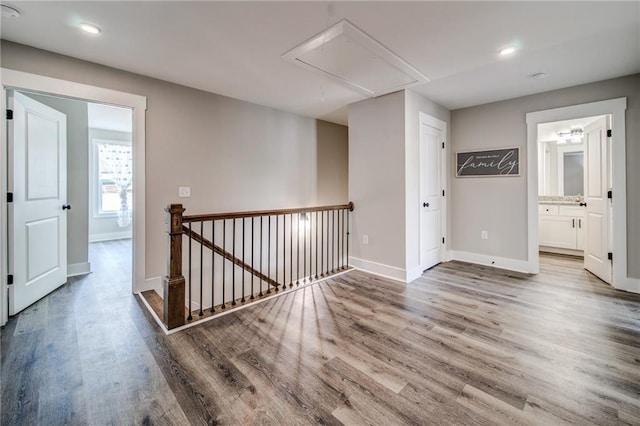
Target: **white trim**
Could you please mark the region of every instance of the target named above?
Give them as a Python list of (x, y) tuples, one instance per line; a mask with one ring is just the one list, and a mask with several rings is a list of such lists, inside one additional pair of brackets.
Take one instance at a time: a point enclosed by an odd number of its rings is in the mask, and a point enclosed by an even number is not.
[(349, 264), (359, 270), (390, 279), (406, 283), (407, 274), (405, 269), (379, 263), (350, 256), (349, 259)]
[(413, 281), (422, 276), (424, 270), (422, 266), (418, 266), (413, 268), (406, 271), (406, 282), (408, 283)]
[(128, 231), (113, 232), (107, 233), (93, 234), (89, 235), (89, 242), (91, 243), (98, 242), (115, 240), (122, 239), (132, 239), (132, 233), (130, 230)]
[(525, 273), (529, 273), (529, 261), (516, 259), (499, 257), (462, 251), (451, 251), (452, 259), (450, 260), (460, 261), (493, 267), (506, 270)]
[(67, 264), (67, 277), (71, 277), (81, 275), (89, 274), (91, 271), (90, 262), (81, 262), (83, 263)]
[[(448, 194), (450, 194), (449, 185), (449, 163), (448, 159), (449, 149), (449, 145), (447, 135), (448, 123), (421, 111), (419, 112), (418, 135), (419, 153), (422, 148), (421, 139), (420, 124), (428, 125), (441, 131), (445, 148), (441, 150), (441, 183), (446, 196), (442, 197), (441, 208), (441, 229), (442, 237), (445, 238), (445, 243), (441, 249), (441, 256), (440, 261), (443, 262), (451, 258), (448, 248)], [(425, 265), (420, 265), (421, 270), (419, 275), (412, 279), (408, 279), (407, 283), (420, 276), (425, 269)], [(419, 240), (418, 255), (419, 262), (421, 261), (420, 246)], [(419, 212), (419, 225), (418, 229), (419, 235), (421, 235), (420, 224), (420, 219), (421, 215)], [(420, 175), (422, 175), (422, 164), (420, 164)], [(407, 279), (414, 275), (412, 274), (407, 274)], [(419, 204), (418, 209), (421, 208)]]
[(163, 277), (158, 276), (158, 277), (147, 278), (143, 283), (139, 283), (137, 287), (133, 293), (138, 294), (144, 291), (153, 290), (157, 292), (158, 294), (162, 295), (163, 289)]
[[(131, 108), (133, 113), (134, 175), (133, 206), (133, 269), (132, 289), (133, 293), (145, 280), (145, 256), (146, 252), (145, 227), (145, 116), (147, 105), (146, 97), (132, 94), (44, 76), (4, 68), (0, 68), (1, 79), (3, 90), (1, 102), (3, 111), (6, 107), (6, 89), (12, 89), (34, 93), (48, 94), (68, 98)], [(0, 323), (5, 324), (8, 318), (7, 289), (6, 281), (7, 261), (7, 255), (6, 251), (7, 243), (6, 232), (1, 232), (0, 243), (2, 247), (2, 261), (0, 265), (1, 295), (1, 314)], [(2, 144), (0, 148), (0, 163), (3, 169), (6, 167), (6, 157), (7, 137), (6, 132), (2, 132)], [(2, 203), (0, 218), (2, 229), (7, 229), (6, 203)], [(5, 172), (0, 173), (0, 185), (2, 192), (6, 192), (7, 185)]]
[(558, 254), (574, 256), (579, 257), (584, 257), (584, 251), (582, 250), (567, 249), (563, 248), (543, 246), (539, 246), (539, 252), (545, 253)]
[(613, 287), (623, 290), (640, 293), (640, 279), (629, 277), (627, 266), (628, 259), (627, 244), (626, 160), (626, 138), (625, 113), (627, 106), (627, 101), (627, 97), (526, 113), (527, 131), (527, 151), (528, 161), (527, 165), (528, 231), (528, 272), (539, 273), (538, 234), (538, 189), (537, 128), (540, 123), (611, 114), (612, 118), (612, 136), (611, 140), (613, 156), (613, 181), (612, 185), (615, 195), (613, 206), (613, 249), (614, 257), (612, 283)]

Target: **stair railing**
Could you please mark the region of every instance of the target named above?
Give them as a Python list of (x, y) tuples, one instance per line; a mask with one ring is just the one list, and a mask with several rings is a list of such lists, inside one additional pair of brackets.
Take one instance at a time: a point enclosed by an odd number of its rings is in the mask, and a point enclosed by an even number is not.
[(185, 210), (181, 204), (171, 204), (165, 210), (167, 214), (169, 250), (168, 273), (164, 280), (163, 297), (163, 321), (169, 330), (181, 326), (189, 322), (292, 289), (301, 285), (317, 281), (348, 269), (349, 239), (349, 212), (353, 211), (355, 205), (349, 204), (290, 209), (208, 214), (184, 215)]

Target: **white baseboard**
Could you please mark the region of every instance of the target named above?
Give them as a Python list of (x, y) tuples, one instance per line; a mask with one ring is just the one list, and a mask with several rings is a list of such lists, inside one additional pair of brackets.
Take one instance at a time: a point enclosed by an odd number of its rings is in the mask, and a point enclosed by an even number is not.
[(137, 294), (143, 292), (143, 291), (154, 290), (159, 294), (162, 294), (163, 288), (163, 277), (158, 276), (158, 277), (147, 278), (143, 281), (137, 283), (134, 293)]
[(405, 283), (407, 282), (407, 274), (405, 269), (366, 260), (353, 257), (349, 257), (349, 264), (355, 268), (372, 274), (398, 281)]
[(132, 238), (132, 233), (130, 229), (129, 231), (115, 232), (108, 233), (94, 234), (89, 235), (89, 242), (98, 242), (114, 240), (121, 239), (128, 239)]
[(505, 258), (475, 253), (460, 251), (450, 251), (452, 260), (462, 261), (477, 264), (484, 265), (507, 270), (526, 273), (529, 273), (529, 265), (528, 261), (509, 258)]
[(67, 277), (71, 277), (81, 275), (92, 273), (91, 272), (90, 262), (83, 262), (82, 263), (78, 263), (72, 264), (67, 265)]
[(550, 253), (568, 255), (582, 257), (584, 257), (584, 251), (582, 250), (575, 250), (559, 248), (552, 247), (540, 246), (539, 251), (545, 253)]

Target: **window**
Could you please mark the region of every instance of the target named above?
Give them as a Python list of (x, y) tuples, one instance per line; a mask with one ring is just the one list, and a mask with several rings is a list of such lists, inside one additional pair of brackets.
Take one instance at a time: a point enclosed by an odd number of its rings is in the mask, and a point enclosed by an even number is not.
[(98, 139), (94, 139), (93, 144), (95, 179), (94, 184), (96, 189), (95, 206), (94, 213), (98, 216), (117, 216), (120, 226), (126, 226), (130, 223), (132, 200), (132, 147), (130, 142), (115, 141)]

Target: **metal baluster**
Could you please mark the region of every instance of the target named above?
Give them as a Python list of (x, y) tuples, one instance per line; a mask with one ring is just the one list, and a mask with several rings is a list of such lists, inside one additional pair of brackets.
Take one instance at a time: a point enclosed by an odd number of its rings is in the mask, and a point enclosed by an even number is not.
[(224, 309), (226, 308), (225, 290), (226, 286), (225, 276), (226, 270), (225, 258), (226, 254), (226, 219), (223, 219), (223, 248), (222, 271), (222, 301), (221, 308)]
[(204, 237), (203, 230), (203, 221), (199, 221), (201, 222), (200, 231), (201, 240), (200, 243), (200, 305), (199, 316), (203, 316), (204, 312), (203, 314), (202, 305), (204, 304), (203, 297), (203, 241)]
[(232, 289), (232, 300), (231, 305), (234, 306), (236, 305), (235, 294), (235, 262), (236, 258), (235, 254), (236, 238), (236, 220), (237, 219), (233, 218), (232, 235)]
[(242, 289), (242, 295), (241, 302), (244, 303), (245, 301), (245, 266), (246, 262), (245, 251), (245, 219), (243, 216), (242, 221), (242, 275), (241, 279)]
[(345, 211), (347, 219), (346, 220), (347, 224), (345, 225), (347, 226), (346, 233), (346, 266), (348, 269), (348, 264), (349, 244), (349, 234), (350, 236), (349, 229), (349, 211)]
[(189, 237), (188, 256), (189, 270), (188, 274), (189, 286), (189, 313), (187, 318), (189, 321), (193, 319), (191, 311), (192, 311), (191, 307), (192, 301), (192, 259), (191, 255), (192, 247), (192, 224), (193, 223), (189, 222)]
[(307, 265), (306, 258), (307, 258), (306, 254), (307, 238), (307, 231), (308, 217), (306, 212), (305, 211), (304, 216), (305, 220), (303, 224), (303, 272), (304, 270), (303, 279), (303, 283), (305, 282), (307, 275), (306, 271)]
[(263, 273), (263, 263), (262, 259), (263, 247), (263, 216), (261, 216), (260, 219), (260, 247), (259, 251), (260, 271), (260, 289), (259, 296), (262, 297), (263, 295), (262, 291)]
[(276, 215), (275, 220), (276, 223), (275, 234), (275, 279), (276, 283), (275, 288), (275, 292), (278, 292), (278, 284), (277, 286), (278, 280), (278, 255), (279, 232), (278, 227), (279, 229), (279, 217), (280, 216)]
[(283, 236), (283, 245), (282, 243), (283, 249), (283, 258), (282, 256), (283, 264), (283, 269), (282, 288), (283, 292), (287, 288), (286, 283), (286, 215), (283, 214), (283, 224), (282, 228)]
[(332, 229), (331, 234), (332, 238), (331, 253), (331, 268), (332, 266), (331, 273), (335, 273), (334, 261), (335, 255), (335, 210), (332, 210)]
[(316, 281), (318, 278), (318, 211), (316, 211), (315, 214), (315, 272), (316, 270), (315, 277)]
[(300, 260), (300, 254), (299, 250), (300, 246), (300, 217), (300, 213), (298, 213), (297, 228), (297, 252), (296, 273), (297, 278), (296, 282), (296, 285), (299, 285), (299, 274), (300, 270), (299, 266)]
[(290, 214), (290, 288), (293, 287), (293, 214)]
[(324, 277), (324, 267), (323, 269), (324, 263), (324, 211), (321, 211), (321, 231), (320, 229), (321, 240), (320, 267), (321, 277)]
[(215, 274), (215, 220), (212, 220), (212, 243), (213, 247), (211, 253), (212, 251), (212, 265), (211, 288), (211, 307), (210, 311), (213, 313), (215, 310), (214, 296), (215, 290), (214, 284)]
[(329, 215), (330, 211), (328, 209), (327, 211), (327, 275), (330, 275), (331, 270), (330, 272), (329, 268), (330, 266), (329, 247), (329, 227), (331, 224), (331, 216)]
[[(268, 271), (267, 277), (271, 278), (270, 269), (271, 264), (270, 263), (270, 258), (271, 252), (270, 254), (271, 242), (271, 235), (270, 231), (271, 227), (271, 216), (269, 216), (268, 223), (268, 244), (267, 251), (268, 269), (267, 267)], [(271, 294), (271, 286), (270, 282), (267, 282), (267, 294)]]
[(341, 269), (346, 269), (345, 262), (345, 223), (346, 209), (342, 209), (342, 230), (343, 230), (341, 235), (342, 245), (342, 252), (341, 261), (342, 265)]
[[(255, 266), (254, 258), (255, 253), (254, 244), (254, 217), (252, 217), (251, 220), (251, 228), (252, 226), (251, 233), (251, 264), (252, 268), (256, 269)], [(255, 298), (254, 293), (254, 276), (255, 275), (251, 274), (251, 295), (250, 299), (254, 299)]]

